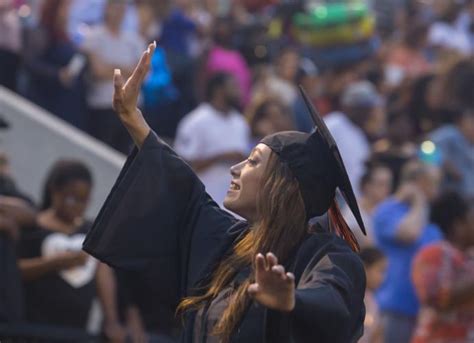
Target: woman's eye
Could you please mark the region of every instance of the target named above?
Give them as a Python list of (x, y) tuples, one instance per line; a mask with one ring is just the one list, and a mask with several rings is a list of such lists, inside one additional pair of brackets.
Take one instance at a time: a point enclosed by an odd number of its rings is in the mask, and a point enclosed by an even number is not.
[(256, 165), (257, 163), (258, 162), (250, 158), (248, 158), (247, 161), (250, 165)]

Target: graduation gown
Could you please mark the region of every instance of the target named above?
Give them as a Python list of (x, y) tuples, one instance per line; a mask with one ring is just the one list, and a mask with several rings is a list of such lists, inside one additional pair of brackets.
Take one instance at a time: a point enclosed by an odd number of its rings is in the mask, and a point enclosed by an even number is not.
[[(162, 303), (175, 307), (181, 298), (195, 293), (196, 287), (209, 276), (225, 255), (231, 251), (233, 244), (248, 228), (247, 223), (239, 220), (220, 208), (206, 193), (204, 187), (192, 170), (172, 149), (157, 137), (155, 133), (151, 131), (140, 150), (136, 149), (130, 155), (84, 243), (84, 250), (106, 263), (117, 268), (145, 271), (149, 268), (160, 268), (163, 278), (159, 285)], [(307, 237), (287, 267), (295, 273), (297, 286), (295, 310), (288, 314), (269, 310), (257, 304), (252, 304), (233, 338), (233, 342), (317, 342), (340, 343), (355, 342), (362, 333), (365, 311), (363, 301), (365, 290), (365, 274), (361, 261), (343, 240), (328, 232), (318, 232)], [(195, 313), (186, 315), (183, 342), (192, 342)], [(251, 318), (263, 318), (256, 321)]]

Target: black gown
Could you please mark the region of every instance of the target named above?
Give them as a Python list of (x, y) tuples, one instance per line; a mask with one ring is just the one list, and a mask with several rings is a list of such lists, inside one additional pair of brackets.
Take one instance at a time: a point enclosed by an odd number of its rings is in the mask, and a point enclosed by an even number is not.
[[(145, 271), (149, 268), (160, 268), (163, 278), (159, 286), (162, 303), (175, 307), (182, 297), (197, 294), (196, 289), (206, 281), (223, 257), (231, 251), (233, 244), (248, 228), (247, 223), (239, 220), (220, 208), (205, 191), (204, 187), (192, 170), (174, 151), (151, 132), (140, 150), (135, 149), (129, 157), (84, 243), (84, 250), (113, 267)], [(362, 333), (365, 310), (363, 300), (365, 289), (365, 275), (362, 263), (358, 257), (343, 240), (331, 233), (322, 230), (307, 237), (286, 267), (295, 273), (297, 289), (295, 310), (288, 314), (267, 309), (256, 303), (251, 304), (240, 326), (233, 336), (232, 342), (252, 343), (261, 342), (341, 343), (356, 342)], [(196, 313), (188, 313), (185, 318), (185, 328), (181, 342), (193, 342), (194, 332), (196, 328)]]

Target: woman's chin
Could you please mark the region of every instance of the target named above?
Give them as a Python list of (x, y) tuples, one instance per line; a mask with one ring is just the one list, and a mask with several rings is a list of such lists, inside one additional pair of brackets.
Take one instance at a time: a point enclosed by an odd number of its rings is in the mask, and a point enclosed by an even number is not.
[(241, 216), (239, 209), (238, 202), (238, 201), (233, 194), (227, 194), (227, 195), (224, 200), (223, 203), (224, 208), (237, 214)]

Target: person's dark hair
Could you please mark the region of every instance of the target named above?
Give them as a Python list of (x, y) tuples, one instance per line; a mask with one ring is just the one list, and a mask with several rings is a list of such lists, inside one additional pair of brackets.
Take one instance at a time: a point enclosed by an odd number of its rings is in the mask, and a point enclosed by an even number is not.
[(44, 185), (41, 209), (44, 210), (50, 208), (52, 204), (52, 193), (63, 188), (68, 184), (74, 181), (83, 181), (91, 185), (93, 182), (91, 173), (87, 166), (81, 162), (76, 160), (68, 160), (64, 159), (56, 162), (52, 167), (49, 172)]
[(42, 27), (46, 30), (50, 39), (64, 41), (69, 39), (66, 31), (65, 33), (64, 28), (58, 27), (57, 22), (57, 16), (58, 18), (60, 8), (66, 0), (45, 0), (42, 6), (41, 10), (40, 23)]
[(377, 169), (384, 168), (388, 169), (390, 168), (386, 165), (375, 160), (367, 160), (365, 164), (365, 170), (359, 182), (359, 188), (362, 189), (370, 182), (372, 178), (374, 173)]
[(455, 108), (474, 108), (474, 98), (472, 95), (472, 90), (474, 86), (474, 58), (467, 58), (458, 62), (451, 67), (443, 80), (443, 89), (446, 90), (444, 97), (448, 105)]
[(431, 221), (439, 226), (447, 238), (450, 238), (453, 232), (453, 227), (456, 222), (464, 219), (467, 215), (470, 208), (468, 201), (458, 193), (454, 191), (447, 191), (442, 194), (432, 203), (431, 210)]
[(403, 39), (406, 45), (411, 48), (420, 48), (420, 43), (421, 43), (423, 39), (425, 39), (428, 32), (428, 27), (429, 26), (424, 23), (413, 23), (415, 24), (409, 26), (406, 33), (405, 34)]
[(359, 255), (363, 263), (366, 267), (370, 267), (376, 263), (386, 258), (382, 251), (375, 247), (367, 247), (362, 249)]
[(213, 37), (215, 43), (224, 47), (230, 47), (232, 44), (232, 35), (234, 31), (234, 20), (230, 17), (217, 17), (213, 23), (214, 28)]
[(280, 101), (274, 98), (270, 98), (263, 101), (255, 107), (255, 109), (247, 113), (247, 119), (249, 123), (252, 132), (251, 132), (254, 137), (258, 137), (258, 133), (255, 131), (257, 123), (264, 119), (268, 116), (268, 111), (271, 106), (276, 106), (284, 113), (288, 113), (289, 109)]
[(206, 88), (205, 97), (206, 101), (212, 101), (216, 91), (220, 88), (224, 87), (226, 83), (232, 77), (229, 73), (219, 72), (214, 74), (208, 79), (206, 86)]

